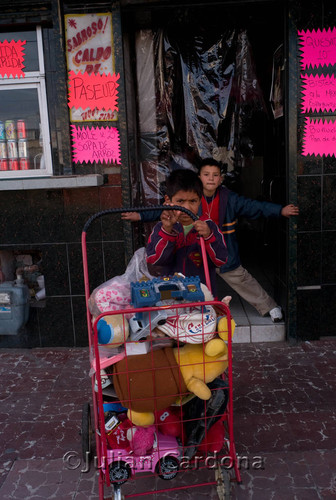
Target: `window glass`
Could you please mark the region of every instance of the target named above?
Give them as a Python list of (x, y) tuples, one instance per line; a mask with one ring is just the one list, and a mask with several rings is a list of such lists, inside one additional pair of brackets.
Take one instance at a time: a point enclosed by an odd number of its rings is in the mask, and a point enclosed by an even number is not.
[(26, 41), (26, 45), (23, 45), (24, 51), (24, 72), (38, 71), (39, 69), (36, 31), (21, 31), (19, 32), (12, 32), (0, 33), (0, 42), (7, 40), (8, 42), (12, 41)]
[(0, 108), (0, 170), (24, 170), (41, 168), (42, 150), (41, 122), (39, 110), (38, 88), (17, 88), (19, 89), (2, 90), (1, 97), (2, 104)]
[(43, 57), (42, 32), (41, 27), (36, 27), (35, 31), (8, 32), (0, 34), (0, 41), (26, 41), (24, 55), (24, 77), (13, 77), (7, 78), (7, 74), (0, 78), (0, 179), (12, 179), (24, 177), (31, 177), (52, 175), (52, 164), (48, 118), (47, 101)]

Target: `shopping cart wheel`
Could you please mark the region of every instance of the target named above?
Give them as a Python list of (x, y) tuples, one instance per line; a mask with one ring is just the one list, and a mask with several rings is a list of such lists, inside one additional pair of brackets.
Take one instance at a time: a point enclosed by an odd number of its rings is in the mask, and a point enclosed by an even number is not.
[(155, 471), (161, 479), (168, 480), (175, 478), (177, 474), (179, 469), (179, 462), (175, 457), (171, 456), (165, 456), (160, 459), (156, 465)]
[(92, 455), (92, 433), (93, 435), (91, 416), (90, 404), (87, 402), (83, 404), (82, 411), (82, 425), (81, 429), (82, 443), (82, 457), (86, 465), (91, 461)]
[(119, 460), (121, 461), (113, 462), (109, 465), (109, 474), (110, 480), (113, 485), (121, 485), (125, 483), (130, 477), (131, 475), (131, 471), (129, 466), (126, 462)]
[(121, 490), (121, 486), (115, 484), (113, 487), (114, 491), (112, 492), (114, 493), (113, 500), (125, 500), (125, 498), (123, 494), (122, 496)]
[(217, 491), (219, 499), (220, 500), (230, 500), (231, 496), (231, 490), (230, 471), (224, 468), (223, 468), (219, 463), (215, 472), (215, 475), (217, 483)]

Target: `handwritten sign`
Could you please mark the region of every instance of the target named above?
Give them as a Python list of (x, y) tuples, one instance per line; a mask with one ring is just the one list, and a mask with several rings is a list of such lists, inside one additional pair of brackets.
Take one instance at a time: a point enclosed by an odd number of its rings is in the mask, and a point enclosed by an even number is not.
[(302, 112), (317, 111), (323, 110), (324, 111), (336, 111), (336, 81), (334, 75), (321, 76), (317, 75), (315, 76), (303, 76), (303, 95)]
[(301, 58), (301, 66), (303, 69), (312, 66), (334, 65), (336, 62), (336, 28), (330, 29), (327, 30), (323, 29), (324, 30), (298, 31), (299, 43), (303, 46), (298, 48), (302, 51)]
[(116, 163), (120, 164), (120, 142), (119, 133), (117, 129), (113, 127), (101, 127), (103, 128), (85, 127), (81, 128), (71, 124), (73, 143), (73, 158), (76, 163), (81, 163), (85, 162), (90, 163), (97, 162)]
[[(69, 73), (72, 71), (76, 74), (101, 75), (112, 75), (115, 73), (114, 58), (114, 46), (112, 24), (112, 13), (94, 13), (92, 14), (73, 14), (65, 15), (66, 39), (66, 49), (67, 65)], [(72, 122), (95, 121), (95, 120), (116, 121), (118, 117), (117, 109), (106, 109), (103, 114), (98, 106), (90, 107), (85, 107), (83, 105), (79, 107), (70, 107), (70, 117)]]
[(314, 121), (307, 117), (306, 116), (303, 140), (303, 155), (320, 155), (331, 156), (336, 155), (336, 122), (328, 121), (324, 121), (321, 119)]
[(13, 78), (18, 77), (25, 77), (23, 70), (24, 66), (23, 62), (24, 60), (24, 49), (23, 45), (26, 44), (26, 41), (13, 41), (9, 42), (6, 40), (2, 41), (4, 42), (0, 42), (0, 76), (9, 78), (11, 75)]
[(83, 108), (112, 110), (118, 110), (116, 105), (118, 92), (117, 89), (118, 85), (117, 81), (121, 75), (110, 75), (90, 74), (86, 73), (82, 74), (80, 73), (76, 75), (73, 71), (70, 71), (69, 76), (69, 99), (68, 106), (76, 108), (82, 107)]

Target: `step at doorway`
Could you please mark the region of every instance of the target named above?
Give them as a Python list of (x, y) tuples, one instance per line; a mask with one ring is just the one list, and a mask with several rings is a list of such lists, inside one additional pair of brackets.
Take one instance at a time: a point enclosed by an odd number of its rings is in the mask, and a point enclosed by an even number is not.
[[(227, 295), (231, 295), (232, 299), (230, 303), (230, 311), (236, 323), (236, 327), (233, 339), (233, 343), (247, 343), (270, 342), (282, 342), (286, 340), (285, 322), (273, 323), (269, 315), (264, 317), (260, 316), (256, 309), (243, 299), (218, 275), (217, 278), (217, 286), (218, 296), (220, 299)], [(273, 292), (271, 284), (255, 269), (249, 271), (259, 282), (268, 293), (273, 297)]]

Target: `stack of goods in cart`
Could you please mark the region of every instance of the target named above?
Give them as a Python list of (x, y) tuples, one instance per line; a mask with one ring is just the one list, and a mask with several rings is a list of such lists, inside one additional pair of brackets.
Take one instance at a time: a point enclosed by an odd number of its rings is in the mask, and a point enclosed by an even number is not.
[[(156, 457), (161, 464), (152, 470), (165, 480), (176, 476), (182, 445), (184, 457), (192, 459), (196, 453), (205, 454), (222, 450), (225, 442), (225, 433), (223, 422), (228, 401), (228, 382), (222, 376), (228, 365), (228, 353), (227, 346), (228, 326), (226, 314), (219, 317), (212, 304), (197, 307), (194, 303), (213, 300), (213, 296), (206, 286), (200, 283), (199, 277), (185, 277), (181, 275), (174, 275), (134, 282), (117, 277), (97, 288), (90, 297), (89, 305), (93, 318), (103, 312), (125, 309), (130, 312), (101, 317), (97, 323), (98, 340), (100, 352), (101, 382), (106, 433), (109, 449), (118, 451), (118, 456), (129, 464), (123, 472), (125, 480), (137, 470), (136, 457), (143, 457), (157, 449), (170, 457), (170, 465), (162, 473), (160, 453)], [(113, 469), (111, 457), (110, 472), (111, 481), (122, 485), (119, 468)], [(134, 313), (132, 309), (148, 307), (148, 311)], [(176, 380), (176, 386), (170, 386), (169, 382)], [(151, 393), (154, 379), (155, 393)], [(129, 460), (130, 453), (134, 458), (133, 462)], [(234, 323), (232, 319), (231, 327), (233, 333)], [(151, 310), (154, 306), (161, 309)], [(205, 404), (208, 399), (212, 404)]]
[(26, 125), (25, 121), (21, 119), (19, 120), (12, 120), (0, 121), (0, 171), (8, 171), (27, 170), (30, 168), (29, 164), (28, 143)]

